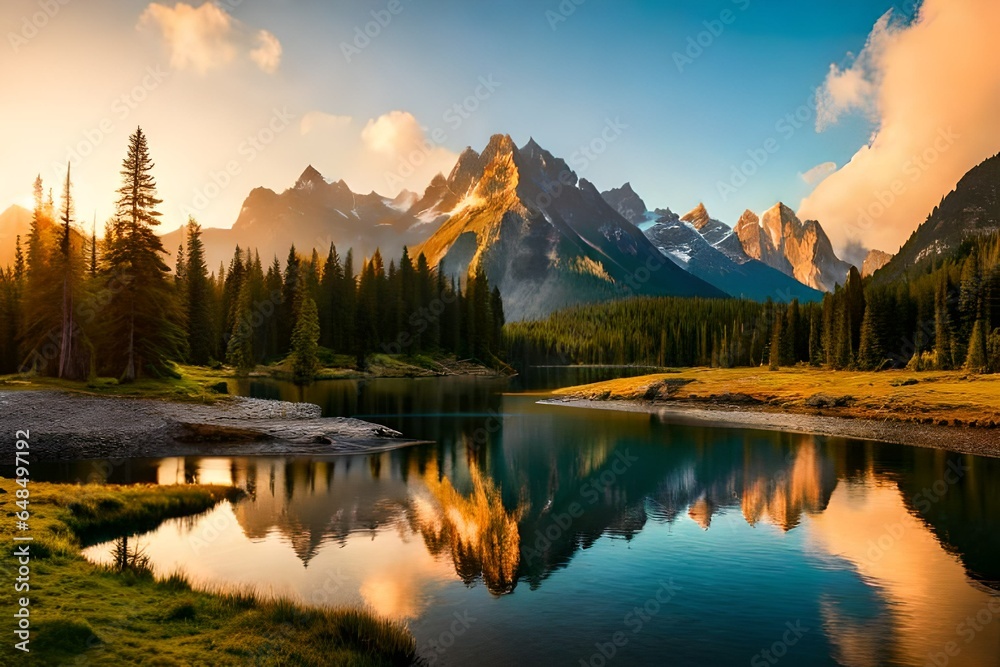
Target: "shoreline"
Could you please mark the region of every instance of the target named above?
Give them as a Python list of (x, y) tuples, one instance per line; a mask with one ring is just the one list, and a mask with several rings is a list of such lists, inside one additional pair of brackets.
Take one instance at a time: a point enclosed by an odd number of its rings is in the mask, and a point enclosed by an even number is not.
[[(12, 433), (19, 429), (32, 429), (32, 456), (39, 461), (96, 459), (153, 458), (181, 456), (339, 455), (372, 453), (419, 444), (424, 441), (404, 438), (399, 432), (377, 424), (352, 418), (323, 418), (317, 405), (238, 397), (226, 397), (204, 404), (137, 398), (86, 395), (54, 390), (23, 390), (19, 391), (0, 391), (0, 431)], [(4, 450), (13, 451), (13, 441), (5, 441)]]
[(858, 372), (830, 370), (799, 365), (774, 371), (758, 368), (688, 368), (555, 390), (545, 402), (559, 405), (649, 413), (675, 423), (692, 423), (747, 427), (904, 444), (1000, 458), (1000, 375), (971, 375), (958, 371), (911, 372), (907, 371)]
[(629, 399), (599, 399), (566, 397), (554, 397), (538, 402), (544, 405), (650, 414), (667, 423), (683, 425), (700, 425), (721, 428), (745, 428), (868, 441), (936, 449), (1000, 459), (1000, 437), (995, 430), (976, 428), (913, 423), (890, 420), (872, 420), (833, 415), (813, 415), (790, 412), (777, 412), (743, 405), (690, 401), (668, 403)]

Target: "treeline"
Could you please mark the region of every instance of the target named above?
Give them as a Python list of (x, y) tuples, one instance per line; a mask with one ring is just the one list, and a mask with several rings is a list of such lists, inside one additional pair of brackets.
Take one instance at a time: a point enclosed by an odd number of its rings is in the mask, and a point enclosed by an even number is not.
[[(453, 354), (491, 364), (499, 348), (504, 317), (499, 289), (491, 288), (482, 270), (461, 284), (442, 269), (432, 269), (422, 253), (414, 264), (405, 247), (398, 263), (392, 259), (387, 268), (379, 250), (355, 272), (353, 252), (349, 249), (342, 259), (332, 244), (324, 259), (314, 250), (309, 258), (300, 257), (293, 245), (283, 268), (276, 257), (265, 271), (258, 255), (237, 247), (230, 264), (209, 275), (205, 267), (200, 227), (192, 220), (187, 227), (186, 244), (178, 250), (177, 286), (186, 303), (188, 338), (186, 360), (201, 365), (223, 360), (240, 370), (249, 370), (259, 364), (282, 359), (291, 352), (293, 364), (301, 359), (304, 332), (315, 332), (317, 345), (330, 354), (353, 356), (359, 368), (369, 354)], [(308, 375), (309, 366), (296, 369), (296, 375)]]
[(361, 367), (370, 353), (451, 353), (491, 363), (499, 347), (504, 319), (499, 290), (491, 288), (482, 270), (460, 282), (428, 264), (423, 255), (412, 261), (407, 251), (386, 268), (378, 251), (355, 271), (351, 250), (341, 259), (332, 244), (324, 260), (315, 251), (306, 259), (291, 249), (283, 267), (276, 257), (265, 270), (257, 253), (237, 248), (230, 265), (210, 274), (206, 265), (200, 225), (190, 219), (173, 273), (165, 261), (167, 254), (155, 232), (160, 216), (147, 140), (140, 127), (130, 137), (115, 214), (105, 225), (103, 238), (81, 232), (75, 218), (70, 169), (67, 173), (59, 208), (38, 177), (31, 228), (26, 239), (17, 238), (15, 265), (0, 269), (0, 373), (29, 372), (78, 381), (100, 375), (128, 382), (142, 376), (176, 376), (175, 362), (209, 365), (227, 362), (246, 372), (260, 363), (288, 360), (298, 379), (310, 379), (325, 356), (350, 354)]
[(816, 304), (668, 298), (635, 299), (580, 307), (557, 313), (544, 321), (513, 323), (505, 328), (504, 343), (510, 362), (517, 367), (542, 364), (634, 364), (683, 367), (692, 366), (730, 367), (767, 365), (773, 369), (801, 363), (838, 369), (874, 370), (909, 367), (913, 370), (964, 369), (973, 372), (1000, 372), (1000, 233), (968, 242), (955, 256), (932, 267), (924, 274), (887, 285), (863, 280), (853, 269), (844, 284)]

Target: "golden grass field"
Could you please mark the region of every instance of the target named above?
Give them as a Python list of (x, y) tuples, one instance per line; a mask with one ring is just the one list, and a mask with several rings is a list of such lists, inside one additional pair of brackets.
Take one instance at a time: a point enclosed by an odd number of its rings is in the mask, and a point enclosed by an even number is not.
[(1000, 375), (969, 375), (962, 372), (917, 372), (899, 371), (867, 372), (834, 371), (801, 366), (773, 371), (762, 368), (715, 369), (697, 368), (616, 380), (558, 390), (553, 393), (557, 396), (602, 400), (640, 400), (755, 405), (760, 409), (823, 415), (922, 423), (1000, 427)]

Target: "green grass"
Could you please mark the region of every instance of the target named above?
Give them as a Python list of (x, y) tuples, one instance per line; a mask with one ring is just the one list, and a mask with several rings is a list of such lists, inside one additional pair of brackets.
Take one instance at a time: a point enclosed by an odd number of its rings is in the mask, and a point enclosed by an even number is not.
[[(89, 563), (79, 554), (82, 546), (149, 528), (164, 519), (201, 512), (239, 492), (231, 488), (200, 486), (152, 487), (71, 486), (31, 483), (31, 592), (31, 664), (188, 665), (377, 665), (412, 664), (416, 645), (406, 628), (360, 609), (310, 609), (285, 600), (263, 597), (251, 591), (194, 591), (181, 572), (157, 579), (149, 571), (123, 572)], [(12, 544), (14, 500), (18, 487), (12, 480), (0, 479), (0, 510), (4, 516), (0, 537), (6, 545)], [(1, 608), (15, 610), (15, 598), (25, 594), (14, 592), (10, 582), (2, 585)], [(7, 641), (0, 650), (0, 664), (11, 664), (24, 656)], [(12, 548), (3, 548), (2, 569), (13, 572)]]
[(10, 375), (0, 376), (0, 390), (56, 390), (96, 396), (137, 397), (186, 402), (216, 402), (224, 396), (212, 390), (212, 386), (236, 377), (231, 371), (179, 365), (175, 367), (178, 377), (154, 378), (145, 378), (129, 383), (119, 383), (115, 378), (97, 378), (86, 381), (73, 381), (33, 375)]

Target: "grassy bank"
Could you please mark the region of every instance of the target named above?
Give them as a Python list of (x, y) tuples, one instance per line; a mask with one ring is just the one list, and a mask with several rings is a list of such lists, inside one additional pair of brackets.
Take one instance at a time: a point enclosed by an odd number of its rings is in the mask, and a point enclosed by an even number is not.
[[(213, 402), (222, 399), (225, 392), (219, 392), (219, 385), (237, 381), (241, 376), (232, 368), (223, 366), (216, 368), (176, 365), (177, 377), (159, 378), (145, 378), (132, 383), (122, 384), (111, 378), (101, 378), (80, 382), (30, 375), (0, 375), (0, 390), (56, 390), (93, 395), (146, 398), (186, 402)], [(330, 356), (317, 373), (315, 380), (359, 379), (366, 378), (410, 378), (467, 375), (497, 375), (495, 371), (475, 362), (448, 357), (424, 355), (396, 355), (377, 354), (367, 357), (365, 370), (360, 371), (353, 367), (354, 357)], [(258, 366), (248, 377), (293, 380), (290, 361)]]
[(1000, 428), (1000, 376), (969, 375), (959, 372), (934, 372), (916, 373), (901, 371), (870, 373), (825, 370), (801, 366), (773, 371), (755, 368), (717, 369), (701, 368), (616, 380), (555, 391), (557, 396), (604, 400), (635, 400), (664, 401), (681, 405), (685, 403), (743, 405), (764, 410), (930, 424), (942, 424)]
[[(379, 619), (365, 611), (308, 609), (286, 601), (265, 599), (250, 593), (218, 594), (194, 591), (181, 574), (158, 580), (145, 568), (121, 571), (88, 563), (79, 553), (83, 546), (150, 528), (165, 519), (202, 512), (238, 492), (225, 487), (132, 487), (76, 486), (30, 483), (31, 592), (15, 593), (12, 587), (16, 567), (10, 546), (4, 547), (2, 566), (7, 578), (0, 601), (10, 631), (17, 597), (30, 595), (31, 664), (245, 665), (360, 665), (411, 664), (416, 647), (413, 638), (403, 626)], [(0, 537), (6, 545), (13, 544), (16, 483), (0, 478), (0, 510), (6, 518), (0, 528)], [(23, 656), (8, 639), (0, 649), (1, 663), (10, 664)]]

